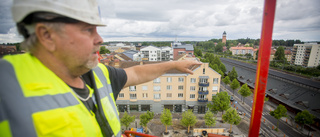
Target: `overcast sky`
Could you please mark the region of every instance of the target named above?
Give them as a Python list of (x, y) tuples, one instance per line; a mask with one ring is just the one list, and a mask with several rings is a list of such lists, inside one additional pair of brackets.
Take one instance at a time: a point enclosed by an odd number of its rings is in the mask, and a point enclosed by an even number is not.
[[(108, 27), (99, 27), (98, 30), (105, 42), (110, 41), (172, 41), (176, 38), (180, 41), (202, 41), (214, 38), (218, 39), (222, 37), (223, 30), (227, 32), (227, 39), (251, 38), (255, 39), (260, 38), (262, 21), (262, 13), (264, 0), (98, 0), (101, 12), (102, 20)], [(303, 41), (320, 41), (320, 0), (277, 0), (276, 16), (273, 33), (273, 39), (299, 39)], [(18, 34), (11, 16), (10, 6), (13, 0), (0, 0), (0, 43), (22, 42), (22, 37)]]

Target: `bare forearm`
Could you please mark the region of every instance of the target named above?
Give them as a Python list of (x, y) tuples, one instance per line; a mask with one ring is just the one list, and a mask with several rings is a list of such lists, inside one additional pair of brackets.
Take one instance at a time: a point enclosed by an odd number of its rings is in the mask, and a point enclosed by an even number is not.
[(174, 69), (178, 70), (178, 71), (186, 73), (193, 74), (192, 70), (188, 69), (195, 65), (199, 65), (202, 63), (195, 61), (185, 60), (183, 61), (171, 61), (162, 63), (154, 64), (143, 65), (126, 68), (125, 70), (127, 74), (127, 81), (125, 85), (125, 87), (139, 84), (147, 82), (156, 78), (162, 75), (168, 71)]
[(174, 62), (170, 61), (172, 62), (168, 62), (153, 64), (141, 65), (128, 68), (125, 69), (126, 73), (127, 73), (128, 79), (126, 84), (125, 87), (133, 85), (135, 85), (147, 82), (152, 80), (162, 75), (168, 71), (175, 68)]

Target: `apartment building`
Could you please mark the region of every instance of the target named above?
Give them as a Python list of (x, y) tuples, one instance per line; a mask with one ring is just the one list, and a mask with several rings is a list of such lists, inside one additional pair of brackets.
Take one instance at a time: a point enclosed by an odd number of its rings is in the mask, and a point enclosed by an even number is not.
[(292, 52), (292, 58), (291, 63), (296, 65), (300, 65), (306, 67), (315, 67), (319, 65), (320, 63), (320, 44), (312, 43), (307, 43), (305, 44), (294, 44)]
[[(212, 101), (212, 96), (220, 92), (220, 87), (221, 75), (209, 67), (209, 63), (203, 63), (202, 65), (196, 66), (192, 68), (194, 74), (192, 75), (175, 71), (171, 71), (157, 78), (152, 81), (138, 85), (129, 87), (124, 89), (120, 92), (116, 102), (120, 112), (128, 111), (126, 112), (143, 111), (152, 111), (156, 113), (161, 113), (164, 108), (170, 109), (173, 112), (183, 112), (188, 109), (192, 109), (194, 113), (205, 113), (207, 110), (207, 103)], [(129, 67), (135, 65), (142, 65), (143, 62), (136, 62), (134, 65), (132, 61), (132, 65), (124, 64), (120, 66), (125, 67)], [(152, 63), (150, 62), (144, 62), (147, 63)]]
[(173, 59), (174, 59), (183, 54), (195, 55), (194, 54), (194, 49), (192, 44), (183, 44), (179, 42), (176, 41), (172, 43), (171, 42), (171, 46), (173, 50)]
[(242, 47), (238, 46), (236, 47), (232, 47), (228, 49), (232, 52), (232, 55), (243, 55), (247, 54), (247, 53), (252, 55), (253, 57), (256, 50), (252, 47)]
[(141, 59), (144, 61), (167, 61), (172, 60), (172, 48), (168, 47), (156, 47), (151, 45), (140, 49), (141, 54), (145, 55), (143, 56), (145, 57)]

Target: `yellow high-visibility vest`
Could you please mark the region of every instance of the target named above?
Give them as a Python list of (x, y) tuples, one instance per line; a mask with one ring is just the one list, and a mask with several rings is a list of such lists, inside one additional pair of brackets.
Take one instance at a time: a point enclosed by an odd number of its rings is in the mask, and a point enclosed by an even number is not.
[(112, 136), (121, 137), (121, 130), (120, 121), (110, 82), (108, 70), (103, 64), (99, 64), (93, 71), (94, 79), (96, 87), (90, 90), (90, 96), (94, 95), (95, 101), (103, 121), (98, 124), (94, 113), (88, 111), (84, 104), (78, 99), (70, 87), (37, 59), (29, 53), (5, 56), (0, 61), (0, 137), (19, 137), (23, 136), (28, 137), (48, 137), (55, 136), (78, 137), (89, 137)]

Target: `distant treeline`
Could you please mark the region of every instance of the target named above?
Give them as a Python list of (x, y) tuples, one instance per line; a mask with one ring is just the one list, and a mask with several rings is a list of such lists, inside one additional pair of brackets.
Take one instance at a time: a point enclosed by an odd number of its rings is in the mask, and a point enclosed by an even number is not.
[[(248, 46), (252, 46), (251, 47), (255, 45), (259, 45), (260, 43), (260, 39), (255, 39), (245, 38), (247, 39), (241, 38), (243, 39), (232, 40), (228, 40), (226, 41), (226, 45), (228, 48), (231, 47), (236, 46), (240, 43), (241, 44), (248, 44)], [(302, 44), (304, 43), (300, 40), (273, 40), (272, 45), (275, 46), (282, 46), (291, 47), (295, 44)], [(214, 43), (221, 43), (222, 39), (211, 39), (211, 40), (200, 42), (199, 42), (195, 45), (203, 48), (201, 49), (211, 49), (214, 45)]]

